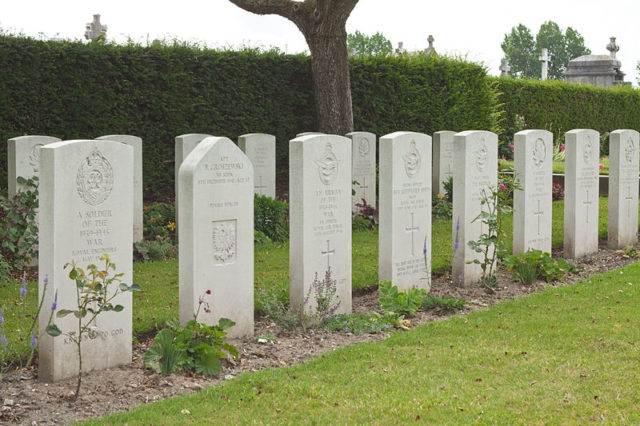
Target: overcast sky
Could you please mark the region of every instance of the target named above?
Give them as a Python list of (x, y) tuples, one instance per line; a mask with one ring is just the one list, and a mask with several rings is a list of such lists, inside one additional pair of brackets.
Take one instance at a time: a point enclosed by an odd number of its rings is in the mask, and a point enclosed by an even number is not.
[[(627, 79), (635, 84), (638, 77), (636, 66), (640, 57), (640, 27), (637, 23), (640, 12), (640, 0), (619, 0), (611, 4), (601, 0), (560, 1), (543, 0), (520, 2), (504, 0), (466, 1), (388, 0), (360, 0), (347, 23), (348, 32), (360, 31), (370, 35), (380, 30), (396, 46), (400, 40), (409, 51), (426, 48), (428, 34), (434, 35), (436, 50), (440, 53), (464, 56), (473, 61), (485, 64), (491, 74), (497, 74), (503, 52), (500, 47), (504, 34), (519, 23), (525, 24), (535, 34), (544, 21), (553, 20), (564, 30), (569, 25), (584, 35), (586, 45), (595, 54), (608, 54), (606, 47), (610, 36), (616, 36), (620, 49), (618, 55)], [(205, 44), (211, 47), (248, 45), (253, 46), (276, 46), (292, 54), (306, 50), (305, 41), (295, 26), (283, 18), (272, 16), (257, 16), (239, 9), (227, 0), (185, 0), (168, 2), (141, 0), (111, 0), (107, 1), (77, 0), (62, 1), (26, 0), (0, 0), (0, 27), (6, 32), (37, 36), (82, 39), (86, 23), (91, 21), (93, 13), (101, 13), (102, 22), (108, 26), (107, 39), (123, 42), (130, 38), (143, 44), (154, 39), (176, 39)]]

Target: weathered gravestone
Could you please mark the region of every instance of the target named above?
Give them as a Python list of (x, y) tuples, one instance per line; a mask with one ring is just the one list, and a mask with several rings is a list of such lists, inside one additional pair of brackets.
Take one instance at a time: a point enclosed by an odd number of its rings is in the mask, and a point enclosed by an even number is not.
[(452, 278), (455, 285), (466, 286), (480, 280), (482, 273), (480, 265), (471, 262), (475, 259), (482, 260), (483, 256), (469, 246), (469, 242), (479, 240), (480, 236), (489, 232), (487, 225), (477, 218), (482, 210), (481, 200), (483, 191), (488, 194), (497, 187), (497, 135), (487, 131), (467, 131), (455, 134), (454, 143), (454, 165), (453, 216), (452, 239), (453, 243)]
[(133, 148), (134, 156), (134, 177), (133, 228), (133, 239), (134, 243), (144, 240), (143, 231), (143, 168), (142, 145), (142, 138), (130, 135), (106, 135), (96, 138), (99, 140), (111, 140), (126, 144)]
[(239, 137), (238, 141), (238, 145), (249, 159), (253, 165), (254, 171), (254, 184), (255, 194), (267, 196), (275, 199), (276, 195), (275, 175), (276, 165), (276, 140), (275, 136), (267, 134), (256, 133), (254, 134), (246, 134)]
[[(211, 313), (201, 307), (197, 320), (208, 325), (217, 324), (222, 317), (232, 320), (237, 324), (229, 330), (229, 337), (253, 336), (254, 300), (253, 290), (254, 276), (253, 168), (250, 161), (232, 141), (223, 137), (207, 137), (187, 157), (180, 168), (179, 181), (180, 188), (178, 202), (182, 213), (179, 231), (179, 286), (180, 322), (184, 324), (193, 318), (198, 309), (201, 300), (209, 304)], [(207, 294), (207, 290), (211, 290), (211, 295)]]
[(60, 139), (54, 137), (33, 135), (31, 136), (23, 136), (12, 138), (8, 140), (8, 193), (9, 197), (13, 197), (20, 190), (24, 189), (17, 181), (19, 176), (25, 179), (31, 179), (39, 176), (40, 151), (42, 147), (48, 144), (60, 141)]
[(212, 136), (208, 134), (184, 134), (179, 136), (175, 137), (175, 160), (174, 164), (175, 182), (175, 217), (176, 233), (178, 228), (178, 217), (179, 209), (177, 200), (179, 195), (179, 170), (183, 162), (186, 158), (193, 150), (204, 138)]
[[(50, 307), (57, 291), (57, 310), (77, 309), (76, 283), (69, 278), (69, 269), (64, 269), (65, 264), (74, 261), (84, 271), (89, 263), (104, 268), (104, 263), (99, 259), (107, 253), (117, 269), (111, 273), (123, 273), (122, 282), (132, 285), (133, 173), (133, 148), (124, 144), (105, 140), (78, 140), (48, 144), (41, 149), (39, 199), (40, 205), (39, 236), (40, 250), (39, 265), (40, 297), (43, 296), (45, 277), (48, 283), (43, 306)], [(127, 292), (117, 296), (112, 303), (124, 306), (123, 312), (106, 312), (99, 315), (94, 324), (96, 328), (91, 336), (85, 338), (83, 345), (83, 371), (107, 368), (132, 362), (132, 295)], [(78, 373), (76, 345), (65, 336), (52, 338), (44, 331), (51, 311), (47, 308), (41, 311), (39, 319), (39, 379), (43, 381), (55, 381), (74, 376)], [(72, 314), (54, 321), (63, 332), (77, 331), (77, 320)]]
[(552, 211), (552, 194), (553, 136), (551, 132), (544, 130), (525, 130), (515, 134), (514, 141), (514, 164), (515, 178), (523, 190), (514, 191), (513, 224), (513, 253), (516, 254), (533, 249), (551, 253)]
[(350, 313), (352, 306), (352, 292), (351, 279), (352, 275), (351, 182), (351, 141), (345, 137), (333, 135), (309, 135), (291, 140), (289, 146), (290, 230), (290, 292), (291, 306), (295, 309), (304, 309), (308, 312), (313, 312), (316, 306), (315, 291), (311, 288), (315, 278), (322, 282), (325, 278), (326, 271), (331, 270), (331, 279), (335, 281), (338, 306), (337, 313)]
[(438, 131), (433, 134), (433, 151), (432, 186), (433, 195), (445, 195), (445, 191), (444, 184), (449, 178), (453, 177), (453, 145), (455, 132), (451, 131)]
[(376, 208), (376, 135), (368, 132), (353, 132), (346, 135), (352, 142), (352, 179), (358, 183), (353, 186), (355, 193), (352, 198), (353, 202), (353, 213), (359, 213), (364, 200), (368, 206)]
[(639, 162), (639, 133), (634, 130), (617, 130), (610, 133), (609, 158), (609, 187), (608, 198), (609, 202), (608, 209), (608, 247), (618, 249), (637, 244), (638, 220), (638, 196), (639, 190), (638, 186)]
[(564, 215), (564, 256), (568, 258), (577, 258), (598, 251), (599, 177), (599, 156), (600, 140), (598, 131), (587, 129), (576, 129), (565, 133), (565, 174)]
[(431, 137), (425, 134), (410, 132), (396, 132), (380, 138), (380, 184), (379, 233), (379, 280), (389, 280), (400, 289), (421, 288), (429, 290), (431, 282), (431, 153)]

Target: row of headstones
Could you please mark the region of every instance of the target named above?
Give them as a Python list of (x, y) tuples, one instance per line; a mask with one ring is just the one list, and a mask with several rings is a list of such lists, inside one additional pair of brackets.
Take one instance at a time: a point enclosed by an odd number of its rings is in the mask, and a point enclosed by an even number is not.
[[(179, 168), (179, 199), (183, 221), (180, 231), (180, 321), (190, 320), (206, 290), (213, 290), (212, 313), (202, 319), (209, 324), (224, 316), (237, 321), (231, 335), (250, 335), (253, 331), (253, 212), (254, 176), (253, 165), (237, 146), (227, 138), (207, 137), (196, 146)], [(44, 306), (50, 305), (57, 290), (60, 309), (71, 308), (76, 286), (70, 285), (62, 265), (74, 259), (82, 266), (95, 262), (107, 252), (128, 283), (132, 280), (132, 256), (134, 148), (110, 141), (89, 140), (51, 143), (42, 147), (40, 166), (40, 250), (39, 273), (42, 293), (45, 276), (49, 283)], [(290, 300), (293, 307), (314, 306), (313, 283), (330, 271), (340, 304), (338, 312), (351, 312), (351, 170), (352, 140), (341, 136), (313, 134), (290, 141)], [(380, 138), (380, 233), (379, 278), (389, 279), (400, 288), (429, 287), (431, 258), (431, 137), (420, 133), (398, 132)], [(479, 191), (497, 183), (497, 136), (491, 132), (471, 131), (454, 135), (454, 180), (453, 275), (461, 285), (472, 282), (479, 266), (466, 263), (477, 254), (469, 252), (467, 242), (481, 235), (480, 223), (473, 221), (481, 209)], [(592, 250), (591, 239), (595, 238), (597, 251), (597, 187), (599, 138), (596, 131), (582, 130), (567, 132), (567, 171), (565, 213), (565, 250), (580, 255)], [(516, 197), (514, 234), (525, 234), (525, 244), (550, 243), (551, 134), (543, 131), (527, 131), (516, 134), (516, 171), (524, 190)], [(611, 190), (610, 213), (620, 234), (633, 242), (637, 228), (638, 160), (638, 132), (615, 131), (611, 139)], [(87, 343), (85, 363), (92, 370), (131, 361), (131, 296), (124, 294), (118, 302), (126, 307), (123, 313), (106, 313), (96, 324), (100, 331)], [(75, 374), (74, 347), (67, 339), (54, 340), (43, 332), (49, 314), (43, 311), (40, 326), (41, 379), (54, 380)], [(59, 325), (64, 329), (73, 327), (62, 318)]]

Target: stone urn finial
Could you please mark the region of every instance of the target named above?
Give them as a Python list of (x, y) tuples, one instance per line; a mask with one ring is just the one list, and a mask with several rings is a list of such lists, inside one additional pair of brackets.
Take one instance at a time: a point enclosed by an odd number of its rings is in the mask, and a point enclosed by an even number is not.
[(620, 48), (616, 43), (616, 37), (611, 36), (613, 37), (610, 37), (610, 43), (606, 46), (607, 50), (609, 50), (611, 58), (616, 60), (616, 54), (619, 50)]

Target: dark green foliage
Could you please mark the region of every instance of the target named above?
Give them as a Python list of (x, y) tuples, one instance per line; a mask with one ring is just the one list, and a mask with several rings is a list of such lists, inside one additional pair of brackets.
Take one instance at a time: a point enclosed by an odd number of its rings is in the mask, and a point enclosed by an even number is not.
[(179, 257), (178, 256), (177, 247), (172, 240), (167, 237), (163, 237), (158, 235), (155, 239), (136, 242), (134, 245), (134, 260), (143, 262), (156, 261), (161, 261)]
[(159, 238), (170, 240), (172, 243), (176, 243), (175, 220), (175, 207), (172, 203), (158, 202), (154, 202), (143, 207), (143, 235), (145, 240), (149, 241), (153, 241)]
[(412, 288), (408, 290), (398, 290), (397, 286), (392, 285), (391, 281), (387, 280), (382, 280), (379, 285), (379, 290), (382, 296), (379, 300), (381, 308), (386, 313), (393, 313), (401, 315), (405, 315), (410, 317), (414, 316), (417, 310), (421, 307), (423, 298), (428, 294), (425, 289)]
[(381, 32), (377, 32), (373, 35), (369, 36), (357, 30), (355, 31), (357, 32), (347, 35), (347, 46), (348, 54), (357, 56), (370, 55), (386, 55), (393, 52), (393, 47), (391, 43)]
[(288, 220), (288, 211), (289, 205), (285, 202), (265, 196), (255, 195), (254, 202), (254, 219), (255, 231), (262, 233), (254, 236), (261, 240), (263, 235), (274, 242), (282, 242), (287, 240), (289, 227)]
[(445, 295), (441, 295), (434, 293), (428, 293), (423, 298), (421, 306), (421, 310), (433, 309), (442, 314), (463, 309), (467, 303), (463, 300), (452, 296)]
[(549, 253), (534, 249), (532, 249), (526, 252), (507, 256), (504, 261), (508, 269), (513, 272), (514, 279), (524, 284), (530, 284), (534, 282), (537, 277), (548, 282), (559, 280), (567, 273), (575, 273), (580, 270), (572, 263), (562, 258), (554, 260)]
[[(28, 265), (37, 253), (38, 227), (36, 220), (36, 210), (38, 206), (38, 195), (37, 178), (29, 179), (18, 177), (17, 181), (22, 189), (10, 199), (6, 190), (0, 191), (0, 264), (7, 264), (18, 272)], [(8, 268), (0, 266), (0, 279), (5, 278), (8, 273), (2, 273)]]

